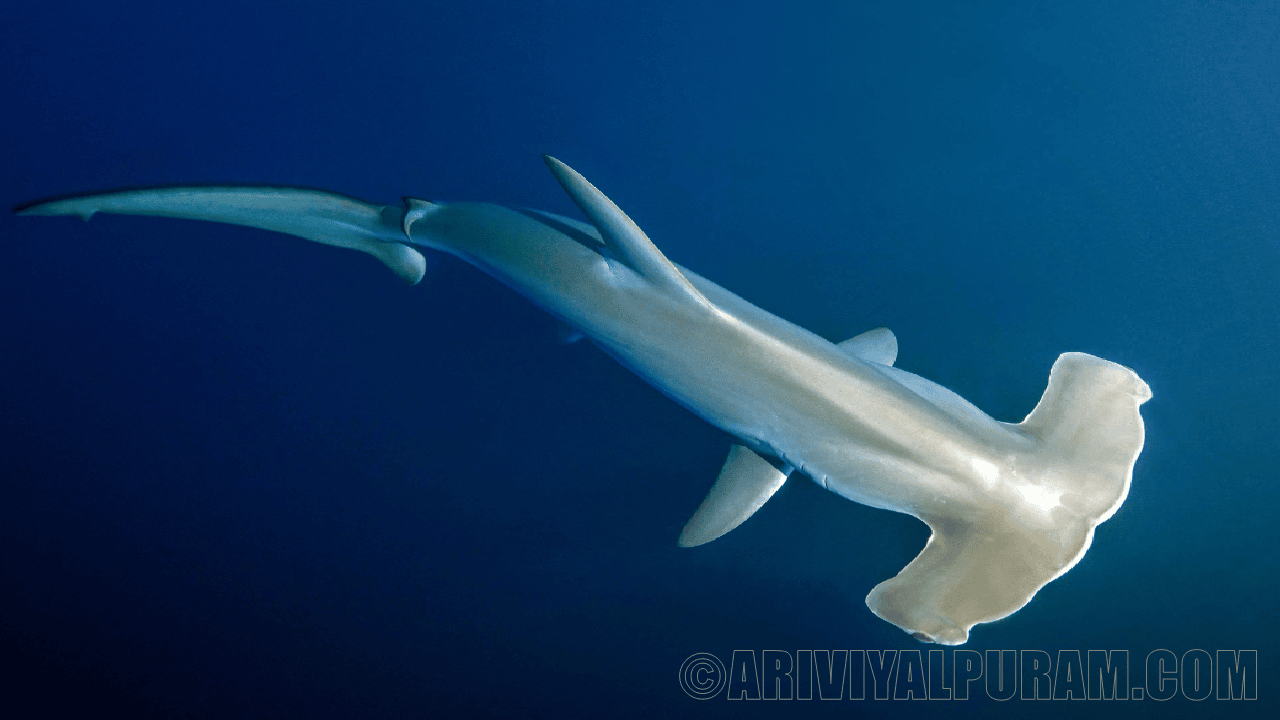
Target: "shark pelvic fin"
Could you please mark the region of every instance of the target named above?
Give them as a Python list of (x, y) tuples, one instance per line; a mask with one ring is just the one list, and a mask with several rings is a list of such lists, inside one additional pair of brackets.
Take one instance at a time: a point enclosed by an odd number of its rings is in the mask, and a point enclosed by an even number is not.
[(544, 155), (544, 160), (562, 187), (600, 233), (605, 245), (619, 261), (653, 284), (659, 285), (708, 307), (714, 307), (701, 292), (697, 290), (672, 262), (668, 260), (640, 228), (604, 194), (573, 169), (549, 155)]
[(758, 510), (785, 482), (792, 468), (785, 466), (780, 469), (745, 446), (734, 444), (713, 486), (699, 508), (685, 526), (678, 541), (680, 547), (691, 547), (701, 545), (716, 539), (734, 529)]
[(863, 333), (838, 344), (845, 353), (866, 361), (892, 366), (896, 360), (898, 349), (896, 337), (888, 328), (880, 327)]
[(426, 261), (422, 254), (402, 243), (399, 225), (402, 217), (415, 212), (425, 214), (427, 210), (411, 204), (403, 215), (399, 208), (374, 205), (333, 193), (299, 188), (207, 186), (141, 189), (53, 200), (20, 208), (18, 215), (75, 215), (87, 220), (96, 213), (154, 216), (223, 222), (290, 234), (324, 244), (359, 250), (375, 256), (406, 282), (416, 284), (425, 274)]

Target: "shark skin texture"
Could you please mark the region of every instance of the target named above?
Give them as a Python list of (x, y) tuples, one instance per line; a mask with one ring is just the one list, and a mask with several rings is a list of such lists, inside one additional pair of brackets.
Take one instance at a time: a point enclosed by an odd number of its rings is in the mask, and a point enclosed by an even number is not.
[(97, 212), (201, 219), (268, 229), (372, 254), (410, 284), (420, 281), (427, 265), (421, 249), (451, 254), (481, 269), (559, 319), (574, 337), (584, 336), (678, 403), (737, 438), (718, 479), (678, 539), (682, 547), (707, 543), (743, 523), (795, 472), (849, 500), (918, 517), (933, 530), (925, 549), (896, 576), (877, 585), (865, 599), (872, 612), (924, 642), (964, 644), (973, 625), (1003, 618), (1023, 607), (1039, 589), (1074, 566), (1088, 550), (1097, 525), (1110, 517), (1125, 500), (1145, 434), (1139, 407), (1152, 393), (1132, 370), (1084, 353), (1065, 353), (1054, 362), (1043, 398), (1021, 424), (1000, 423), (940, 385), (894, 367), (898, 340), (882, 327), (836, 345), (769, 313), (667, 259), (625, 213), (574, 170), (547, 155), (547, 166), (589, 221), (483, 203), (435, 203), (407, 197), (402, 205), (375, 205), (324, 191), (265, 187), (188, 187), (133, 190), (52, 200), (20, 207), (19, 215), (75, 215), (87, 220)]

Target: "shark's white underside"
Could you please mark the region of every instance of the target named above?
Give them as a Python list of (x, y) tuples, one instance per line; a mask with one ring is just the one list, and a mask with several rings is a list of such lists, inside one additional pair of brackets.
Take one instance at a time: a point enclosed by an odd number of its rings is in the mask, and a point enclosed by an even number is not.
[(22, 208), (20, 214), (89, 216), (101, 212), (213, 220), (270, 229), (373, 254), (410, 283), (421, 279), (426, 262), (415, 246), (449, 253), (477, 266), (576, 329), (671, 398), (739, 439), (709, 495), (680, 536), (681, 545), (701, 545), (736, 527), (764, 503), (794, 470), (852, 501), (915, 515), (934, 531), (923, 552), (895, 577), (878, 585), (866, 599), (873, 612), (921, 639), (953, 645), (964, 642), (972, 625), (1005, 617), (1025, 605), (1040, 588), (1072, 567), (1089, 547), (1095, 526), (1112, 515), (1128, 494), (1133, 465), (1143, 445), (1143, 423), (1137, 407), (1151, 396), (1146, 384), (1127, 368), (1081, 353), (1064, 353), (1054, 365), (1043, 399), (1021, 424), (997, 422), (953, 392), (892, 366), (898, 349), (893, 334), (881, 328), (836, 345), (764, 311), (667, 259), (625, 214), (570, 167), (546, 158), (557, 179), (590, 220), (590, 224), (542, 212), (478, 203), (439, 204), (408, 198), (403, 206), (377, 206), (328, 192), (287, 188), (219, 187), (136, 190), (55, 200)]

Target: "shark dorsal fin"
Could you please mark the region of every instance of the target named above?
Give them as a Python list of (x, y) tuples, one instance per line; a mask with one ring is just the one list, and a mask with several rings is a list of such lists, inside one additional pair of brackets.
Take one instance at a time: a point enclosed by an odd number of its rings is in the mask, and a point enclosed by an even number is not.
[(896, 360), (898, 349), (896, 337), (888, 328), (880, 327), (863, 333), (838, 344), (839, 348), (850, 355), (866, 361), (892, 366)]
[(650, 282), (709, 307), (711, 303), (690, 282), (671, 261), (667, 259), (647, 236), (620, 208), (576, 171), (549, 155), (544, 155), (544, 159), (555, 177), (571, 198), (601, 234), (604, 244), (620, 262)]

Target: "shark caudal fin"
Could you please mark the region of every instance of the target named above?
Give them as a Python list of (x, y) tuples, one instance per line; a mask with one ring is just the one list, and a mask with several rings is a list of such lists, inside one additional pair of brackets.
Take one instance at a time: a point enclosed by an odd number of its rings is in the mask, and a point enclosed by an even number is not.
[(210, 186), (142, 189), (58, 199), (26, 206), (17, 210), (18, 215), (76, 215), (87, 222), (96, 213), (155, 216), (220, 222), (241, 225), (290, 234), (320, 243), (363, 251), (376, 257), (407, 282), (415, 285), (425, 274), (426, 261), (422, 254), (406, 245), (409, 226), (428, 212), (433, 205), (425, 201), (405, 198), (406, 207), (374, 205), (333, 193), (308, 189), (277, 187), (223, 187)]
[(1047, 389), (1038, 405), (1016, 429), (1034, 439), (1037, 450), (991, 479), (997, 486), (991, 491), (1002, 502), (984, 516), (965, 518), (924, 518), (934, 532), (924, 550), (895, 577), (878, 585), (865, 599), (872, 612), (924, 641), (953, 645), (965, 642), (972, 625), (1001, 619), (1025, 605), (1039, 589), (1074, 566), (1089, 548), (1096, 525), (1108, 519), (1127, 497), (1134, 463), (1144, 444), (1144, 426), (1138, 407), (1152, 396), (1148, 386), (1130, 369), (1083, 353), (1066, 353), (1054, 363)]

